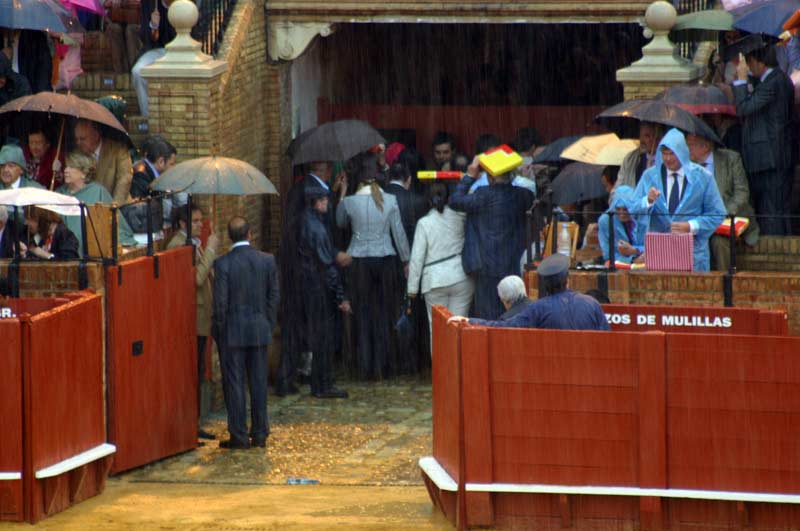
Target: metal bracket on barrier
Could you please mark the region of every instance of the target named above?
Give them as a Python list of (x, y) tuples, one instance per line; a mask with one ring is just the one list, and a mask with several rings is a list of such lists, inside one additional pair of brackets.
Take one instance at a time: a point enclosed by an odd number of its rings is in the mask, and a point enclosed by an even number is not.
[(159, 277), (159, 256), (157, 255), (153, 255), (153, 272), (154, 278), (158, 279)]
[(89, 287), (88, 273), (86, 264), (85, 259), (79, 262), (78, 267), (78, 286), (81, 291)]
[(723, 283), (724, 305), (726, 307), (733, 307), (733, 274), (727, 273), (723, 275)]
[(607, 272), (599, 272), (597, 279), (597, 289), (610, 300), (608, 293), (608, 276)]
[(118, 282), (118, 286), (121, 286), (123, 282), (122, 279), (122, 273), (123, 269), (121, 265), (118, 265), (117, 268)]

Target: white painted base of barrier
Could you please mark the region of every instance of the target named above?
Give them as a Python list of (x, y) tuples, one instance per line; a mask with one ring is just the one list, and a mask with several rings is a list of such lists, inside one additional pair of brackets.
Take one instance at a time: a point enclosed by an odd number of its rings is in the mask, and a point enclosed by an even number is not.
[[(489, 483), (467, 483), (464, 488), (468, 492), (526, 493), (553, 494), (600, 495), (674, 498), (771, 503), (777, 503), (800, 504), (800, 495), (794, 494), (784, 494), (678, 489), (662, 489), (627, 487), (595, 486), (573, 486), (534, 484)], [(453, 492), (457, 491), (458, 485), (447, 472), (441, 466), (435, 458), (431, 456), (420, 458), (419, 465), (423, 471), (439, 489)]]
[(57, 476), (112, 454), (116, 452), (116, 447), (111, 444), (105, 443), (55, 464), (40, 470), (36, 471), (35, 476), (38, 479), (42, 479)]

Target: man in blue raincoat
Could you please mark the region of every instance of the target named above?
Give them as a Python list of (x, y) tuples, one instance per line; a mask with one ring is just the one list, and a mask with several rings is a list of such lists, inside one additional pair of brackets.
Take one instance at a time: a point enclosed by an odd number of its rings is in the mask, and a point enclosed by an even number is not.
[(693, 271), (706, 271), (710, 270), (710, 261), (708, 240), (723, 220), (726, 211), (713, 176), (699, 165), (691, 161), (688, 147), (683, 133), (673, 128), (664, 137), (657, 148), (655, 165), (645, 172), (636, 188), (632, 214), (637, 215), (643, 214), (649, 216), (648, 231), (655, 232), (690, 233), (694, 236)]
[(502, 320), (487, 320), (457, 316), (451, 317), (449, 321), (467, 321), (472, 325), (511, 328), (532, 328), (574, 330), (589, 330), (608, 331), (610, 328), (601, 306), (596, 300), (586, 295), (568, 289), (568, 270), (570, 263), (569, 257), (559, 254), (553, 254), (542, 261), (537, 271), (539, 284), (539, 299), (525, 306), (523, 310), (510, 319)]
[[(647, 226), (641, 220), (637, 221), (637, 217), (629, 214), (634, 208), (635, 190), (629, 186), (624, 185), (617, 188), (608, 211), (613, 213), (614, 241), (616, 246), (615, 261), (630, 263), (638, 256), (644, 252), (644, 238)], [(611, 216), (603, 213), (598, 220), (598, 237), (604, 260), (610, 260), (609, 238), (610, 222)]]

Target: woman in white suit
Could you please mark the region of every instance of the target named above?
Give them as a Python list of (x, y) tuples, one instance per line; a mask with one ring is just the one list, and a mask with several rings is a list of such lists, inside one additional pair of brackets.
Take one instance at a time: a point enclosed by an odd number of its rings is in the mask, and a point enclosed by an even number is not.
[(464, 236), (466, 215), (448, 208), (448, 187), (441, 183), (435, 183), (430, 186), (428, 195), (431, 208), (428, 214), (419, 220), (414, 235), (407, 285), (408, 297), (415, 297), (419, 292), (424, 296), (428, 314), (429, 324), (431, 324), (431, 309), (433, 305), (445, 306), (454, 315), (467, 315), (474, 292), (474, 281), (463, 271), (461, 260), (461, 254), (464, 243)]

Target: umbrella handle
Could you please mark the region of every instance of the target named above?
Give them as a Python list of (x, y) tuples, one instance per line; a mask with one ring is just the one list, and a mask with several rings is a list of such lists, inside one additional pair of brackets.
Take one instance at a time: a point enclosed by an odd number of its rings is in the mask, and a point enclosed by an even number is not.
[[(59, 160), (62, 145), (66, 119), (62, 118), (57, 147), (57, 150), (54, 158), (54, 162)], [(49, 189), (52, 191), (54, 188), (55, 176), (56, 176), (53, 170), (51, 174), (51, 179)]]

